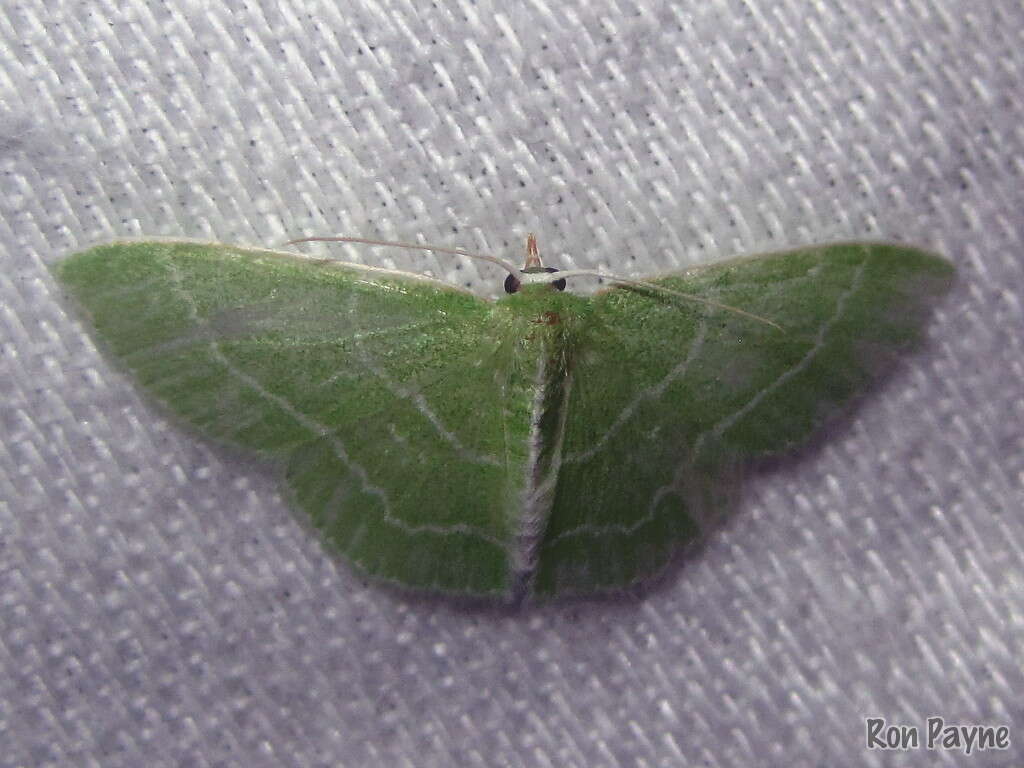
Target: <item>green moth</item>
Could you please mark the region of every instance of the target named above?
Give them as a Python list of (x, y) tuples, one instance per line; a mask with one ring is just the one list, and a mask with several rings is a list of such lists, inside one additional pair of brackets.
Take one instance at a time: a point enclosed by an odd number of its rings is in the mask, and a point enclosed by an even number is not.
[(423, 276), (277, 252), (184, 241), (115, 242), (76, 254), (55, 266), (55, 274), (80, 306), (102, 345), (157, 400), (207, 437), (251, 450), (282, 465), (289, 495), (340, 552), (366, 574), (414, 588), (506, 598), (626, 590), (656, 573), (681, 546), (698, 540), (727, 509), (739, 466), (797, 445), (883, 373), (918, 336), (931, 304), (951, 283), (953, 269), (945, 259), (894, 243), (839, 243), (717, 263), (639, 282), (615, 279), (615, 286), (586, 297), (563, 292), (564, 279), (586, 271), (551, 272), (542, 267), (532, 235), (525, 269), (505, 265), (507, 296), (495, 302)]

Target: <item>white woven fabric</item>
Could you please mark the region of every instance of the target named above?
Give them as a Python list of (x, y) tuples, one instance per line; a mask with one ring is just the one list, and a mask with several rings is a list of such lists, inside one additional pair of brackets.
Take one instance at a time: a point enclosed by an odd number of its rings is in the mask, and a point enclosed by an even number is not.
[[(1024, 9), (1019, 2), (801, 0), (452, 2), (51, 2), (27, 0), (0, 8), (0, 416), (0, 764), (7, 766), (747, 766), (1020, 765), (1024, 762), (1024, 408), (1021, 287), (1024, 283)], [(127, 235), (177, 235), (264, 246), (307, 234), (341, 233), (463, 245), (519, 258), (526, 231), (536, 231), (549, 263), (642, 275), (700, 261), (840, 238), (898, 238), (936, 249), (957, 262), (960, 282), (931, 323), (927, 345), (818, 446), (751, 481), (738, 513), (698, 556), (642, 601), (585, 602), (516, 611), (474, 611), (364, 585), (284, 506), (274, 477), (169, 425), (101, 355), (66, 308), (45, 264), (92, 243)], [(1002, 752), (867, 752), (864, 717), (922, 726), (926, 717), (1010, 726), (1012, 748)], [(395, 251), (338, 249), (347, 258), (418, 270), (496, 294), (503, 276), (488, 266)]]

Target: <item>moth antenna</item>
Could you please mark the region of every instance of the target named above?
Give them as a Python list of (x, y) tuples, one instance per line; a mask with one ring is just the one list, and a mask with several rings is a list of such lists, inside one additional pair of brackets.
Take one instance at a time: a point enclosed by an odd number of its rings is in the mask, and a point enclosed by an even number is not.
[[(421, 250), (462, 256), (492, 263), (500, 266), (513, 276), (518, 276), (521, 271), (509, 262), (498, 257), (472, 252), (457, 248), (450, 248), (428, 244), (419, 244), (354, 237), (324, 236), (314, 236), (286, 241), (285, 246), (309, 242), (331, 242), (354, 243), (401, 248), (409, 250)], [(558, 279), (579, 276), (590, 276), (602, 278), (621, 285), (639, 287), (671, 295), (684, 300), (702, 304), (714, 308), (731, 312), (784, 331), (780, 325), (768, 319), (736, 307), (671, 289), (649, 282), (610, 275), (594, 270), (575, 269), (577, 270), (558, 270)], [(536, 247), (535, 238), (531, 235), (532, 243), (535, 255)]]
[(603, 278), (617, 284), (645, 288), (711, 307), (731, 312), (770, 326), (780, 331), (785, 331), (780, 325), (766, 318), (736, 307), (701, 297), (667, 288), (653, 283), (610, 275), (594, 270), (577, 269), (560, 271), (556, 274), (561, 278), (580, 276), (593, 276)]
[(457, 248), (450, 248), (426, 244), (420, 244), (352, 237), (314, 236), (287, 241), (284, 245), (291, 245), (309, 242), (333, 242), (354, 243), (401, 248), (411, 250), (419, 250), (463, 256), (496, 264), (515, 276), (519, 270), (509, 262), (494, 256), (472, 252)]

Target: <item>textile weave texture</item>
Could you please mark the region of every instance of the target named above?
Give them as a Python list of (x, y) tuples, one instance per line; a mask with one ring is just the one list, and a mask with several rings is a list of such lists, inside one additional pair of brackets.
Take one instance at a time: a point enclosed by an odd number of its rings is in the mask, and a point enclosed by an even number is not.
[[(309, 2), (57, 3), (28, 0), (0, 8), (0, 721), (1, 766), (907, 766), (1007, 766), (1024, 764), (1024, 387), (1024, 221), (1024, 7), (1019, 2), (719, 0), (696, 2)], [(547, 604), (518, 610), (480, 609), (406, 595), (363, 582), (286, 507), (273, 474), (170, 423), (99, 350), (66, 304), (46, 265), (92, 244), (126, 236), (185, 236), (261, 247), (312, 234), (345, 234), (459, 245), (520, 260), (526, 232), (537, 232), (547, 263), (640, 276), (737, 255), (839, 239), (894, 238), (940, 251), (958, 265), (958, 283), (929, 326), (926, 343), (852, 413), (807, 450), (751, 477), (737, 512), (703, 548), (642, 598)], [(1008, 725), (1012, 744), (1007, 751), (867, 751), (865, 717), (921, 727), (932, 714), (951, 722)], [(431, 274), (494, 297), (504, 277), (489, 265), (395, 250), (320, 247), (313, 252)]]

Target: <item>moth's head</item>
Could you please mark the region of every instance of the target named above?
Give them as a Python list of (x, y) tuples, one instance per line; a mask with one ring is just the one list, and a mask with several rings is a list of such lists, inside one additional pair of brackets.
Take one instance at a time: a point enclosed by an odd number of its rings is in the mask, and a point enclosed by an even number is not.
[(506, 293), (512, 294), (517, 292), (525, 286), (544, 285), (550, 286), (560, 291), (564, 290), (566, 286), (566, 279), (552, 279), (540, 276), (558, 272), (557, 268), (549, 267), (544, 267), (540, 257), (535, 235), (531, 233), (527, 236), (526, 257), (523, 269), (517, 274), (510, 273), (505, 279), (504, 286)]

